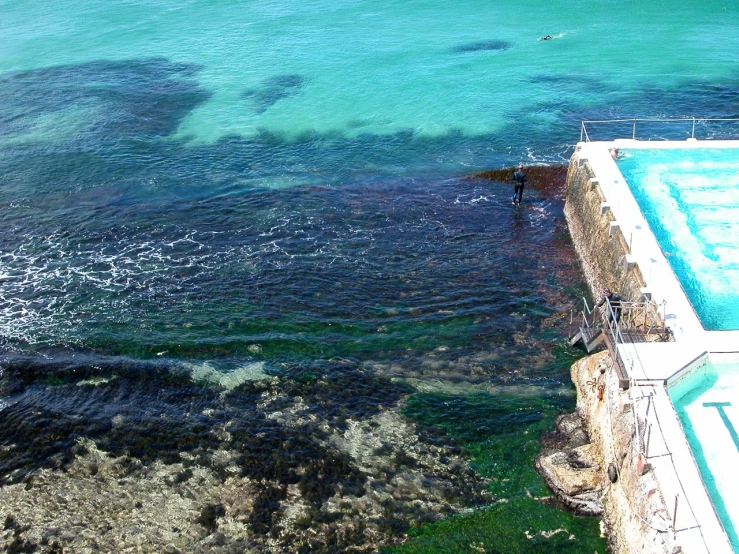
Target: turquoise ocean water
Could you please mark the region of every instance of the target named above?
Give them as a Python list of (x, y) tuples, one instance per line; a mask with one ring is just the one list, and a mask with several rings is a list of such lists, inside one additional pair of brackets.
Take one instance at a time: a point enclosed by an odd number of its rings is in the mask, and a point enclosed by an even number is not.
[[(521, 552), (519, 540), (536, 552), (601, 550), (596, 523), (566, 517), (531, 498), (547, 494), (528, 476), (539, 435), (557, 413), (574, 407), (568, 367), (578, 354), (562, 346), (567, 324), (560, 314), (584, 291), (579, 265), (563, 224), (561, 193), (529, 184), (521, 210), (510, 206), (510, 185), (469, 177), (477, 171), (527, 164), (563, 164), (580, 136), (580, 120), (628, 117), (737, 117), (739, 113), (739, 9), (730, 2), (435, 1), (408, 2), (82, 2), (0, 1), (0, 420), (0, 444), (0, 465), (2, 483), (17, 482), (41, 467), (67, 468), (78, 440), (87, 437), (115, 456), (126, 451), (146, 464), (182, 462), (181, 450), (194, 451), (198, 465), (209, 468), (208, 453), (228, 446), (212, 429), (227, 424), (240, 476), (262, 483), (248, 527), (253, 548), (301, 551), (286, 529), (343, 528), (312, 551), (365, 551), (402, 542), (411, 528), (419, 551), (468, 551), (469, 547)], [(437, 466), (394, 457), (379, 479), (336, 437), (390, 412), (418, 425), (418, 445), (449, 441)], [(477, 472), (473, 487), (460, 472), (443, 509), (431, 509), (397, 484), (402, 475), (437, 471), (452, 452), (463, 453)], [(325, 513), (346, 490), (384, 513), (346, 533), (352, 511)], [(288, 486), (303, 487), (302, 509), (313, 511), (287, 523)], [(264, 402), (265, 393), (302, 407), (312, 416), (286, 421), (287, 407)], [(386, 434), (373, 440), (380, 458), (394, 447)], [(422, 524), (441, 515), (453, 520), (426, 533)], [(479, 488), (515, 502), (480, 502)], [(569, 528), (574, 540), (536, 532)], [(231, 506), (208, 513), (235, 519)], [(451, 516), (477, 504), (468, 519)], [(177, 413), (177, 425), (154, 414)], [(117, 413), (127, 426), (110, 423)], [(330, 471), (319, 464), (338, 460)]]

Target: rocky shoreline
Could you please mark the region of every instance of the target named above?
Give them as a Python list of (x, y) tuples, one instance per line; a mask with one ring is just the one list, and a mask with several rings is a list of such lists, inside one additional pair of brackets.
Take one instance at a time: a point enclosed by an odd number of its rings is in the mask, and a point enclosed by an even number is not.
[[(115, 457), (99, 450), (92, 440), (80, 440), (73, 463), (65, 469), (41, 469), (28, 476), (24, 482), (0, 487), (3, 527), (0, 540), (6, 552), (214, 552), (295, 552), (314, 551), (372, 552), (384, 544), (412, 517), (438, 518), (464, 509), (449, 483), (465, 478), (476, 481), (465, 461), (447, 451), (444, 465), (436, 457), (444, 450), (411, 443), (414, 431), (388, 411), (364, 425), (352, 425), (350, 431), (332, 438), (344, 451), (354, 450), (363, 474), (367, 476), (366, 495), (338, 490), (316, 510), (310, 494), (300, 490), (299, 485), (243, 477), (227, 449), (211, 453), (226, 475), (225, 479), (212, 468), (183, 463), (143, 465), (139, 460), (125, 456)], [(397, 440), (398, 450), (381, 457), (373, 456), (371, 444), (377, 440), (378, 429)], [(398, 466), (390, 461), (402, 455), (406, 464)]]
[(590, 442), (586, 425), (581, 416), (576, 412), (562, 415), (557, 418), (555, 431), (543, 437), (542, 451), (535, 461), (536, 468), (544, 478), (558, 500), (569, 509), (580, 515), (587, 516), (603, 516), (602, 494), (604, 486), (600, 452), (595, 444)]
[(628, 391), (621, 390), (609, 352), (603, 351), (579, 360), (572, 367), (571, 375), (578, 392), (577, 412), (559, 417), (556, 431), (544, 438), (544, 447), (535, 464), (559, 501), (577, 513), (602, 516), (601, 526), (608, 542), (609, 551), (615, 554), (675, 554), (682, 551), (673, 542), (670, 533), (666, 532), (665, 503), (661, 496), (654, 472), (637, 454), (634, 421)]

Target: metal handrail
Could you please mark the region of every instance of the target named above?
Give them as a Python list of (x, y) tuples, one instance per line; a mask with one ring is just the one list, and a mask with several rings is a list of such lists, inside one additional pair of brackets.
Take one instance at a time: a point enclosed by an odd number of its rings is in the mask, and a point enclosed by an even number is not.
[(663, 340), (669, 339), (669, 332), (665, 323), (665, 306), (663, 302), (661, 314), (659, 307), (652, 299), (645, 297), (639, 302), (619, 300), (616, 309), (608, 298), (602, 310), (598, 310), (596, 306), (590, 307), (587, 301), (584, 297), (570, 309), (570, 322), (569, 337), (574, 336), (573, 329), (575, 325), (580, 328), (591, 328), (599, 325), (608, 336), (610, 342), (614, 347), (614, 356), (624, 378), (632, 382), (635, 364), (641, 366), (641, 362), (636, 354), (636, 359), (623, 360), (617, 345), (631, 344), (625, 339), (624, 330), (629, 329), (639, 329), (642, 335), (659, 334)]
[[(658, 333), (667, 336), (664, 313), (664, 304), (662, 307), (663, 313), (660, 313), (660, 307), (652, 300), (645, 297), (644, 301), (637, 302), (622, 300), (618, 301), (619, 306), (615, 310), (609, 299), (600, 315), (605, 328), (613, 328), (614, 340), (619, 339), (617, 343), (624, 343), (621, 328), (632, 329), (640, 329), (645, 335)], [(596, 306), (590, 307), (584, 297), (570, 310), (570, 335), (576, 319), (575, 312), (579, 312), (579, 327), (592, 328), (596, 323)], [(581, 303), (583, 308), (578, 308)], [(620, 312), (617, 317), (616, 311)]]
[[(665, 337), (669, 336), (665, 321), (666, 305), (662, 303), (662, 315), (658, 305), (650, 298), (644, 297), (644, 302), (619, 301), (621, 312), (618, 319), (611, 303), (608, 298), (601, 313), (604, 323), (604, 332), (608, 333), (614, 347), (614, 360), (628, 376), (630, 381), (634, 382), (633, 373), (636, 365), (644, 373), (643, 363), (635, 349), (630, 367), (626, 368), (617, 345), (626, 343), (622, 330), (622, 322), (626, 324), (623, 328), (633, 328), (629, 312), (635, 313), (642, 309), (643, 316), (657, 323), (648, 327), (650, 333), (654, 329), (661, 330)], [(645, 459), (649, 460), (649, 436), (651, 432), (650, 411), (648, 406), (640, 428), (639, 416), (635, 404), (631, 404), (635, 425), (636, 447), (639, 455), (643, 455)], [(657, 431), (662, 437), (675, 472), (683, 498), (694, 520), (698, 521), (695, 509), (676, 468), (674, 459), (656, 410), (651, 410), (651, 415), (654, 419)], [(662, 521), (668, 525), (667, 529), (658, 528), (640, 516), (636, 510), (633, 511), (643, 522), (659, 532), (670, 531), (674, 534), (687, 529), (678, 529), (676, 525), (677, 517), (678, 498), (676, 495), (671, 521)], [(589, 308), (586, 298), (581, 299), (583, 307), (581, 314), (588, 327), (593, 325), (596, 315), (596, 307)], [(698, 531), (704, 545), (709, 550), (706, 538), (699, 524)], [(661, 499), (665, 514), (669, 514), (666, 499)], [(723, 522), (718, 518), (719, 524), (723, 527)], [(573, 321), (572, 315), (574, 308), (571, 312), (571, 325)], [(642, 328), (647, 329), (643, 321)]]
[[(675, 123), (679, 122), (683, 123), (688, 122), (692, 123), (690, 139), (695, 137), (696, 122), (739, 122), (739, 118), (699, 118), (692, 117), (688, 118), (633, 118), (621, 119), (599, 120), (581, 120), (581, 130), (580, 141), (591, 142), (587, 129), (587, 124), (601, 124), (605, 123), (609, 124), (618, 123), (632, 123), (632, 134), (630, 138), (636, 139), (637, 122), (648, 123)], [(739, 137), (739, 131), (737, 131), (737, 137)]]
[[(582, 297), (570, 310), (570, 322), (569, 335), (572, 336), (573, 332), (573, 325), (577, 317), (579, 318), (579, 322), (577, 326), (587, 328), (593, 327), (595, 324), (594, 320), (595, 316), (594, 311), (596, 309), (589, 307), (586, 297)], [(578, 312), (578, 316), (575, 316), (575, 312)], [(583, 307), (579, 307), (581, 303)]]
[[(642, 302), (618, 301), (619, 305), (615, 310), (610, 300), (606, 299), (606, 308), (603, 313), (604, 328), (609, 330), (613, 345), (628, 344), (623, 333), (623, 329), (640, 329), (644, 335), (653, 334), (660, 334), (663, 340), (669, 338), (669, 332), (666, 326), (664, 312), (666, 307), (664, 301), (662, 307), (663, 311), (661, 315), (658, 305), (652, 300), (645, 297)], [(627, 368), (622, 367), (625, 371)]]

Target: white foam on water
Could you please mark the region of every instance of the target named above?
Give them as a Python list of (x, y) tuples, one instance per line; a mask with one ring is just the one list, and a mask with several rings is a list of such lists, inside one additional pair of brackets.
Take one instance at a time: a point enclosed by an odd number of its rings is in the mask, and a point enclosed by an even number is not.
[(195, 268), (200, 272), (210, 270), (224, 263), (222, 253), (216, 252), (206, 246), (207, 237), (198, 237), (191, 232), (174, 241), (160, 242), (124, 238), (117, 241), (98, 243), (89, 242), (83, 247), (73, 242), (63, 233), (40, 237), (29, 236), (26, 241), (15, 249), (0, 256), (0, 337), (34, 344), (45, 340), (52, 335), (56, 339), (77, 343), (76, 334), (77, 314), (103, 312), (114, 314), (125, 313), (132, 294), (167, 294), (178, 287), (179, 283), (171, 278), (171, 267)]

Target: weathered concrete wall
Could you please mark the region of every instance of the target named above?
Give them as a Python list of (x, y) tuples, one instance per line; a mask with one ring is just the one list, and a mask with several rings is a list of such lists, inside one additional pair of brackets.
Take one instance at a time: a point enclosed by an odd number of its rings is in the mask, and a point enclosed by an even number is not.
[[(654, 474), (639, 456), (638, 440), (644, 440), (635, 433), (637, 428), (628, 393), (620, 388), (608, 352), (604, 351), (582, 359), (572, 366), (571, 376), (578, 393), (577, 412), (585, 422), (591, 443), (600, 455), (601, 463), (600, 484), (603, 518), (610, 549), (614, 554), (671, 554), (676, 551), (672, 539), (672, 534), (668, 529), (666, 506), (658, 487)], [(608, 475), (608, 469), (611, 464), (617, 472), (617, 479), (613, 484)]]
[(637, 266), (628, 263), (628, 254), (629, 246), (620, 229), (610, 233), (611, 224), (614, 220), (610, 209), (601, 214), (601, 205), (604, 200), (600, 186), (590, 183), (594, 176), (588, 164), (579, 162), (579, 155), (577, 150), (571, 158), (566, 180), (565, 216), (589, 286), (595, 298), (600, 297), (602, 287), (609, 287), (631, 301), (641, 301), (641, 289), (644, 285), (642, 276)]
[[(674, 547), (666, 519), (667, 511), (653, 472), (649, 471), (639, 453), (643, 450), (638, 443), (644, 437), (637, 437), (638, 426), (631, 405), (629, 392), (621, 389), (608, 352), (602, 352), (580, 360), (570, 370), (578, 395), (577, 412), (583, 420), (597, 459), (600, 481), (594, 488), (600, 491), (603, 510), (603, 520), (611, 550), (616, 554), (672, 554)], [(607, 286), (633, 302), (641, 299), (644, 282), (638, 267), (629, 263), (629, 245), (620, 230), (611, 225), (614, 220), (612, 211), (602, 208), (605, 198), (588, 163), (581, 162), (577, 150), (571, 159), (566, 180), (565, 216), (589, 286), (595, 298), (599, 298), (601, 288)], [(610, 482), (609, 467), (611, 472), (616, 472), (616, 482)]]

